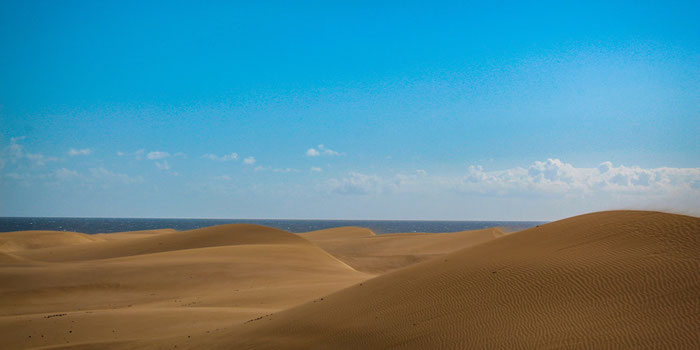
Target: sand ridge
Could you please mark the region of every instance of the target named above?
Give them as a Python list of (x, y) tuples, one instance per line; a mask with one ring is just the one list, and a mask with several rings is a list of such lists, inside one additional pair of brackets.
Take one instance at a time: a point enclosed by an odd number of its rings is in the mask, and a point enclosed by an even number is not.
[(168, 228), (163, 229), (144, 230), (134, 231), (117, 232), (109, 233), (102, 233), (92, 234), (91, 236), (99, 238), (106, 240), (129, 239), (133, 238), (139, 235), (153, 235), (173, 233), (177, 232), (176, 230)]
[(377, 274), (381, 274), (449, 253), (459, 249), (476, 245), (492, 240), (505, 234), (501, 229), (496, 228), (448, 233), (400, 233), (376, 235), (367, 229), (348, 227), (317, 231), (301, 234), (301, 236), (309, 240), (359, 271)]
[(0, 234), (0, 252), (6, 252), (21, 251), (33, 249), (50, 248), (102, 241), (101, 238), (86, 234), (66, 231), (19, 231)]
[(348, 239), (352, 239), (370, 237), (375, 237), (376, 235), (374, 232), (367, 228), (348, 226), (342, 227), (332, 228), (301, 233), (299, 235), (304, 238), (313, 242), (329, 240)]
[(306, 240), (288, 232), (258, 225), (246, 224), (229, 224), (208, 227), (194, 230), (156, 233), (157, 234), (136, 234), (130, 239), (107, 240), (101, 237), (95, 238), (90, 246), (65, 245), (48, 249), (24, 250), (21, 255), (31, 259), (41, 261), (70, 261), (103, 259), (148, 254), (171, 251), (220, 246), (266, 244), (278, 243), (283, 244), (307, 244)]

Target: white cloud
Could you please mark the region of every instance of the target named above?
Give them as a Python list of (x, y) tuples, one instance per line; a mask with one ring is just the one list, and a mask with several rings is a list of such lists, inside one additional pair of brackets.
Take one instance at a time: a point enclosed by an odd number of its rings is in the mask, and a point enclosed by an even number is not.
[(10, 172), (5, 174), (6, 177), (11, 178), (15, 180), (25, 180), (28, 176), (29, 175), (23, 174), (19, 174), (14, 172)]
[(170, 170), (171, 168), (167, 160), (162, 160), (164, 161), (157, 161), (154, 163), (156, 167), (157, 168), (161, 170)]
[(256, 159), (252, 156), (249, 156), (243, 160), (244, 164), (246, 164), (251, 165), (256, 163)]
[(298, 169), (290, 168), (276, 168), (272, 170), (272, 171), (276, 173), (284, 173), (299, 172), (299, 170)]
[(24, 151), (24, 147), (17, 142), (26, 139), (23, 135), (22, 137), (15, 137), (10, 139), (10, 145), (5, 147), (3, 150), (3, 154), (8, 154), (10, 159), (13, 163), (22, 159), (28, 160), (35, 165), (39, 166), (43, 166), (48, 162), (57, 162), (59, 159), (55, 157), (48, 156), (38, 153), (29, 153)]
[(322, 191), (339, 194), (371, 194), (375, 195), (384, 194), (415, 193), (432, 194), (444, 192), (455, 192), (454, 188), (459, 182), (459, 178), (451, 178), (435, 176), (431, 177), (423, 170), (418, 170), (413, 173), (406, 174), (398, 173), (391, 176), (380, 176), (373, 174), (364, 174), (357, 172), (350, 172), (345, 176), (339, 179), (335, 178), (330, 179), (316, 188)]
[(10, 139), (10, 144), (11, 145), (7, 146), (7, 150), (10, 156), (15, 159), (18, 159), (23, 157), (23, 146), (17, 142), (26, 138), (23, 136), (21, 137), (15, 137)]
[(90, 173), (93, 178), (100, 181), (104, 183), (110, 183), (131, 184), (140, 183), (144, 181), (142, 177), (140, 176), (133, 177), (126, 174), (117, 173), (106, 169), (103, 167), (98, 168), (91, 168)]
[(59, 158), (53, 157), (45, 157), (45, 156), (41, 154), (25, 153), (24, 157), (29, 160), (33, 162), (36, 165), (42, 166), (46, 164), (48, 162), (57, 162)]
[(205, 154), (201, 157), (203, 158), (210, 159), (210, 160), (223, 162), (236, 160), (240, 157), (239, 156), (236, 152), (230, 154), (219, 156), (212, 154)]
[(540, 182), (544, 180), (553, 181), (559, 181), (567, 183), (571, 183), (573, 181), (577, 171), (571, 164), (563, 163), (558, 159), (548, 159), (544, 162), (536, 161), (528, 168), (528, 175), (532, 178), (534, 182)]
[(139, 149), (133, 152), (129, 152), (117, 151), (116, 155), (120, 157), (128, 156), (132, 156), (136, 160), (140, 160), (144, 158), (144, 155), (146, 155), (146, 158), (153, 160), (168, 157), (171, 155), (167, 152), (161, 152), (157, 151), (151, 152), (147, 154), (145, 149)]
[(322, 156), (320, 155), (332, 156), (336, 156), (345, 155), (331, 149), (327, 148), (322, 144), (318, 144), (317, 149), (315, 148), (309, 148), (306, 152), (306, 156), (313, 157)]
[(167, 152), (157, 151), (151, 151), (153, 152), (149, 152), (146, 157), (150, 160), (156, 160), (166, 158), (170, 156), (171, 155)]
[(700, 179), (700, 168), (662, 168), (644, 169), (639, 167), (613, 166), (611, 162), (603, 162), (596, 168), (577, 168), (570, 164), (562, 162), (558, 159), (549, 159), (543, 162), (536, 161), (528, 169), (518, 168), (487, 172), (480, 166), (471, 166), (461, 182), (461, 189), (474, 192), (534, 193), (575, 194), (583, 195), (601, 192), (636, 194), (668, 193), (674, 191), (691, 190), (691, 183)]
[(320, 167), (313, 167), (313, 165), (310, 169), (311, 172), (321, 172), (324, 170)]
[(332, 156), (337, 156), (341, 155), (340, 153), (335, 151), (331, 149), (326, 148), (323, 144), (319, 144), (321, 145), (318, 145), (318, 149), (325, 155)]
[(320, 155), (320, 152), (313, 148), (309, 148), (306, 152), (306, 155), (311, 157), (315, 157)]
[(369, 175), (356, 172), (349, 172), (345, 177), (338, 179), (333, 178), (328, 180), (325, 184), (321, 186), (321, 190), (333, 193), (347, 195), (354, 195), (377, 194), (382, 193), (385, 185), (387, 181), (376, 175)]
[(92, 153), (92, 150), (87, 148), (85, 149), (76, 149), (72, 148), (66, 153), (70, 156), (77, 156), (88, 155)]
[(579, 168), (557, 159), (533, 162), (528, 168), (518, 167), (502, 170), (485, 171), (482, 166), (470, 166), (462, 176), (434, 176), (422, 171), (406, 174), (399, 173), (388, 176), (382, 176), (352, 172), (340, 178), (332, 178), (316, 187), (320, 192), (347, 195), (387, 195), (406, 194), (434, 196), (461, 196), (465, 198), (484, 196), (509, 200), (517, 198), (538, 203), (539, 199), (553, 199), (562, 200), (574, 207), (578, 205), (588, 211), (594, 208), (601, 210), (613, 208), (634, 208), (684, 211), (700, 215), (700, 168), (647, 168), (619, 166), (606, 162), (595, 168)]
[(73, 170), (71, 170), (64, 168), (62, 168), (57, 170), (53, 173), (56, 178), (64, 180), (74, 178), (79, 176), (78, 172)]

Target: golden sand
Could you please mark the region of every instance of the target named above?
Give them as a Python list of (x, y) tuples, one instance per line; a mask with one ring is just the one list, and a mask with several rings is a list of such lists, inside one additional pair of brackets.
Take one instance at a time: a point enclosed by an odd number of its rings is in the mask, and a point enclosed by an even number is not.
[(33, 231), (0, 234), (0, 340), (2, 348), (147, 349), (153, 348), (242, 349), (270, 349), (499, 348), (700, 348), (700, 218), (654, 212), (614, 211), (578, 216), (507, 235), (497, 229), (435, 234), (423, 233), (376, 235), (364, 228), (348, 227), (297, 234), (255, 225), (224, 225), (189, 231), (162, 230), (96, 235), (67, 232)]

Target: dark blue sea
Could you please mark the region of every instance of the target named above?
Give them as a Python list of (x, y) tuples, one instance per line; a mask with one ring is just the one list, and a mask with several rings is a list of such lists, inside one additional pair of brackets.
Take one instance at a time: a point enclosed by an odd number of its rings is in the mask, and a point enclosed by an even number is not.
[(0, 232), (35, 230), (48, 230), (80, 232), (90, 234), (169, 228), (177, 230), (187, 230), (217, 225), (235, 223), (246, 223), (263, 225), (297, 233), (336, 227), (349, 226), (356, 226), (368, 228), (378, 234), (408, 232), (427, 232), (438, 233), (480, 229), (494, 227), (503, 227), (510, 231), (516, 231), (542, 224), (544, 222), (526, 221), (442, 221), (382, 220), (301, 220), (251, 219), (160, 219), (138, 218), (62, 218), (40, 217), (0, 217)]

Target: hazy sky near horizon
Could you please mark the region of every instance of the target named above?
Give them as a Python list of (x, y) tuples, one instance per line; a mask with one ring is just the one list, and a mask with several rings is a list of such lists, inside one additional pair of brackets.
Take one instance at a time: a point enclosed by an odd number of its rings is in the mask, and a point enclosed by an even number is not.
[(272, 218), (551, 220), (591, 211), (624, 208), (653, 209), (700, 215), (700, 2), (539, 2), (533, 6), (516, 2), (288, 2), (1, 1), (0, 12), (0, 216), (195, 217)]

